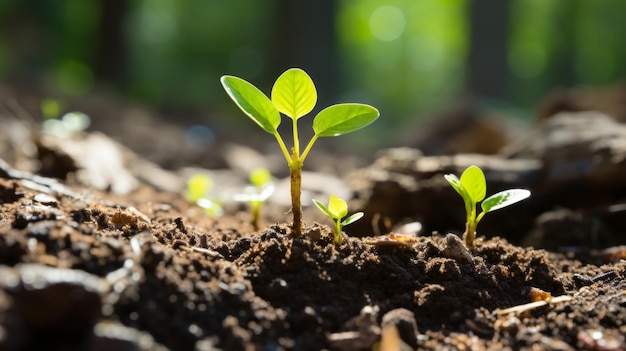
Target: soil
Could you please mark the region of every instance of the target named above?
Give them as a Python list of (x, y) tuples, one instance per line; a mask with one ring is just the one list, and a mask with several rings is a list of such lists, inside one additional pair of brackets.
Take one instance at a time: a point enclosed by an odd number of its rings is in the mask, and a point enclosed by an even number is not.
[(309, 222), (303, 237), (291, 237), (286, 215), (266, 219), (259, 231), (251, 227), (245, 210), (214, 219), (176, 193), (159, 190), (143, 183), (125, 195), (82, 185), (68, 176), (57, 179), (14, 169), (20, 159), (0, 167), (0, 350), (263, 350), (518, 350), (626, 350), (626, 250), (623, 246), (601, 251), (552, 252), (513, 245), (500, 237), (479, 238), (469, 250), (457, 235), (433, 232), (411, 237), (392, 233), (374, 237), (343, 236), (341, 245), (334, 245), (331, 230), (326, 224)]

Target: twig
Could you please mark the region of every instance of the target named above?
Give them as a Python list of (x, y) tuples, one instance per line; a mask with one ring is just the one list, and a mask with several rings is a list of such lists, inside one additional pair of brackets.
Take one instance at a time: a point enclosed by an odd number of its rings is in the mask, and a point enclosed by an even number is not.
[(572, 300), (572, 297), (568, 295), (563, 295), (556, 297), (550, 298), (543, 301), (539, 301), (525, 304), (512, 307), (505, 309), (498, 309), (493, 312), (497, 315), (503, 315), (511, 313), (520, 313), (541, 307), (550, 304), (554, 304), (562, 302), (566, 302)]

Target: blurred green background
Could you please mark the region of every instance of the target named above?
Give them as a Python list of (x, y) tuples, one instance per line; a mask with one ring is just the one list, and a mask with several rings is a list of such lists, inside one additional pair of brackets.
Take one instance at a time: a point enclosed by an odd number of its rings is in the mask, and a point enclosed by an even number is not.
[(522, 118), (529, 117), (540, 98), (556, 86), (616, 84), (626, 76), (626, 20), (626, 2), (619, 0), (428, 0), (355, 0), (333, 1), (265, 0), (199, 1), (143, 0), (1, 0), (0, 5), (0, 80), (5, 84), (23, 89), (40, 86), (45, 92), (76, 97), (101, 92), (112, 93), (160, 109), (182, 109), (192, 111), (210, 111), (208, 119), (238, 113), (219, 85), (219, 77), (225, 73), (240, 76), (269, 92), (274, 79), (288, 67), (302, 67), (313, 77), (321, 97), (316, 110), (335, 102), (363, 102), (378, 106), (383, 117), (376, 124), (379, 137), (387, 138), (408, 122), (451, 104), (460, 96), (472, 96), (486, 106), (506, 110)]

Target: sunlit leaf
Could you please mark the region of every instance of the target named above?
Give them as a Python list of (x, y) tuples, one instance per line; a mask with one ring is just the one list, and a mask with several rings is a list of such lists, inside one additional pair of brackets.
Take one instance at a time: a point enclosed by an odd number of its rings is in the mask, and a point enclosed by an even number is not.
[(461, 185), (460, 181), (456, 175), (452, 174), (445, 174), (444, 177), (457, 193), (462, 196), (463, 199), (466, 199), (468, 196), (465, 191)]
[(297, 68), (293, 68), (286, 71), (278, 77), (272, 89), (271, 96), (271, 100), (278, 110), (293, 119), (297, 119), (309, 113), (314, 107), (317, 101), (317, 94), (315, 86), (309, 75), (301, 69)]
[(360, 219), (364, 216), (364, 213), (362, 212), (357, 212), (343, 220), (341, 223), (342, 226), (345, 226), (355, 222)]
[(326, 108), (316, 115), (313, 124), (313, 128), (317, 136), (336, 136), (352, 132), (369, 125), (379, 117), (379, 111), (370, 105), (350, 103), (352, 104), (337, 104)]
[(525, 199), (531, 195), (530, 191), (523, 189), (509, 189), (492, 195), (483, 201), (481, 204), (483, 211), (488, 212), (494, 211), (501, 208), (508, 206)]
[(224, 88), (227, 93), (235, 103), (243, 112), (268, 133), (275, 134), (280, 123), (280, 115), (278, 110), (272, 103), (268, 97), (252, 84), (240, 78), (232, 76), (222, 76), (220, 80)]
[(188, 200), (195, 202), (202, 198), (206, 197), (211, 191), (213, 186), (213, 182), (210, 176), (205, 174), (198, 173), (189, 178), (187, 182), (187, 186), (185, 195)]
[(348, 207), (346, 202), (342, 199), (336, 195), (331, 195), (330, 198), (329, 202), (328, 209), (335, 219), (340, 219), (346, 216), (348, 212)]
[(460, 184), (470, 198), (474, 203), (478, 203), (484, 199), (486, 195), (486, 180), (483, 171), (479, 167), (475, 166), (470, 166), (465, 170), (461, 176), (460, 180)]
[(254, 186), (261, 187), (272, 180), (272, 176), (269, 170), (265, 168), (261, 167), (257, 168), (256, 168), (252, 171), (250, 173), (249, 177), (250, 181)]
[(319, 208), (324, 214), (330, 218), (334, 218), (334, 216), (330, 211), (326, 205), (325, 205), (321, 202), (315, 199), (312, 199), (313, 202), (315, 206)]

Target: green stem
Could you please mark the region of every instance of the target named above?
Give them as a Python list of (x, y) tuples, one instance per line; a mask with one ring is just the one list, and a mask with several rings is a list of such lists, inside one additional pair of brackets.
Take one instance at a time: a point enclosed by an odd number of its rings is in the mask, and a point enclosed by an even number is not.
[(293, 150), (292, 148), (293, 159), (296, 160), (300, 159), (300, 152), (299, 141), (297, 123), (297, 118), (293, 118)]
[(318, 137), (317, 133), (316, 135), (313, 136), (307, 145), (301, 156), (301, 160), (304, 161), (310, 150), (317, 139)]
[(476, 203), (470, 203), (470, 210), (469, 210), (466, 224), (465, 239), (467, 247), (472, 247), (473, 245), (477, 223), (476, 218)]
[(274, 135), (277, 140), (283, 154), (289, 165), (291, 165), (292, 161), (292, 159), (288, 151), (282, 138), (278, 132), (276, 131), (274, 134)]
[(292, 237), (298, 237), (302, 235), (302, 227), (303, 229), (302, 218), (301, 193), (302, 171), (302, 162), (297, 157), (295, 148), (292, 148), (292, 162), (290, 162), (290, 182), (291, 190), (292, 212), (293, 217), (292, 230)]
[(340, 244), (341, 242), (341, 232), (342, 234), (341, 227), (341, 219), (335, 219), (335, 233), (334, 240), (335, 244)]
[(255, 231), (258, 231), (259, 227), (260, 213), (260, 207), (261, 203), (257, 201), (253, 201), (250, 203), (252, 215), (252, 224), (254, 228)]

